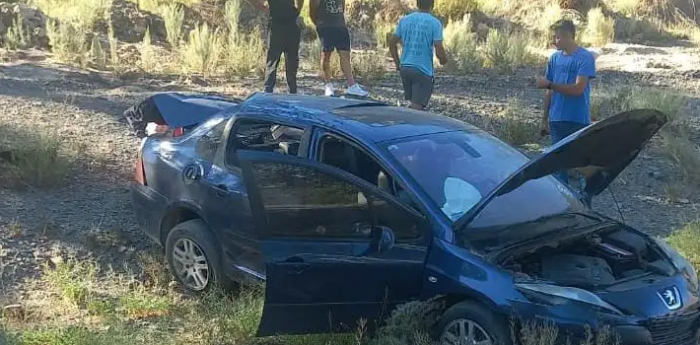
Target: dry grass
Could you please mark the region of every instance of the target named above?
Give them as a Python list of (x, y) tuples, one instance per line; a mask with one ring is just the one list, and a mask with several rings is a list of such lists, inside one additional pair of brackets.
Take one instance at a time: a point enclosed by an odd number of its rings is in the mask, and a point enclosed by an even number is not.
[(74, 25), (68, 22), (62, 22), (60, 25), (51, 19), (47, 24), (47, 35), (50, 41), (51, 50), (55, 59), (62, 62), (74, 64), (81, 66), (85, 66), (89, 60), (89, 52), (87, 42), (87, 31), (81, 25)]
[(41, 9), (48, 17), (58, 19), (63, 23), (71, 23), (71, 25), (78, 28), (83, 31), (90, 31), (98, 21), (105, 18), (111, 5), (111, 0), (31, 0), (30, 3)]
[(700, 237), (700, 221), (695, 221), (676, 231), (666, 238), (666, 240), (669, 244), (677, 249), (682, 256), (683, 256), (694, 266), (696, 270), (700, 270), (700, 241), (698, 240)]
[(595, 46), (602, 46), (613, 41), (615, 32), (615, 23), (613, 19), (605, 16), (601, 8), (594, 8), (589, 11), (587, 15), (587, 23), (582, 35), (582, 42)]
[(223, 39), (222, 35), (219, 29), (212, 29), (205, 23), (194, 29), (190, 32), (189, 39), (182, 47), (181, 54), (181, 58), (185, 69), (184, 73), (195, 73), (200, 74), (206, 77), (213, 75), (216, 71), (221, 55), (221, 51)]
[(0, 160), (0, 186), (22, 189), (27, 188), (48, 188), (58, 186), (62, 186), (68, 177), (68, 173), (82, 152), (83, 148), (60, 140), (56, 133), (48, 133), (40, 131), (31, 134), (25, 133), (20, 134), (13, 128), (0, 125), (0, 152), (2, 156)]
[(162, 15), (165, 24), (167, 39), (172, 49), (176, 49), (179, 47), (182, 36), (182, 32), (185, 13), (181, 6), (176, 3), (163, 6), (160, 11)]
[(447, 20), (458, 20), (464, 17), (464, 15), (473, 11), (479, 7), (478, 2), (473, 0), (435, 0), (434, 13), (438, 16)]
[(482, 59), (479, 53), (476, 34), (471, 32), (471, 19), (470, 15), (465, 15), (462, 19), (454, 21), (450, 21), (444, 29), (444, 42), (446, 50), (450, 52), (451, 60), (448, 66), (448, 70), (455, 73), (468, 73), (473, 71), (482, 65)]
[(495, 124), (497, 136), (503, 140), (513, 145), (519, 146), (538, 142), (540, 138), (537, 122), (528, 117), (528, 111), (520, 99), (512, 96), (508, 101), (507, 106), (497, 119)]

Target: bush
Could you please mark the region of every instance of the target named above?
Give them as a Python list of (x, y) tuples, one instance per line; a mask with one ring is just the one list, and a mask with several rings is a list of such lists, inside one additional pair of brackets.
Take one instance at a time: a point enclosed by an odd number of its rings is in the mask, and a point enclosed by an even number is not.
[(436, 0), (434, 8), (434, 13), (438, 16), (447, 20), (459, 20), (467, 14), (472, 12), (478, 8), (478, 3), (474, 0)]
[(505, 109), (500, 116), (497, 126), (497, 136), (510, 144), (518, 146), (526, 144), (538, 142), (540, 140), (538, 123), (528, 118), (527, 114), (527, 110), (520, 99), (516, 98), (510, 98)]
[(184, 63), (185, 72), (191, 72), (200, 73), (206, 77), (211, 75), (216, 72), (218, 62), (221, 54), (222, 40), (219, 29), (213, 30), (205, 23), (197, 27), (190, 32), (189, 41), (181, 48), (182, 59)]
[(696, 221), (689, 224), (667, 237), (666, 240), (669, 244), (677, 249), (681, 255), (685, 257), (692, 264), (696, 270), (700, 270), (700, 221)]
[(177, 3), (173, 3), (165, 6), (161, 11), (165, 26), (166, 29), (167, 39), (173, 49), (178, 48), (182, 37), (182, 29), (185, 15), (184, 11)]
[(594, 8), (589, 11), (587, 15), (587, 24), (582, 36), (582, 41), (588, 44), (596, 46), (602, 46), (613, 41), (615, 32), (615, 23), (614, 19), (606, 17), (603, 13), (601, 8)]
[(476, 34), (471, 32), (471, 24), (470, 15), (465, 15), (461, 20), (449, 22), (444, 31), (444, 39), (445, 47), (451, 58), (448, 68), (449, 70), (460, 73), (466, 73), (472, 71), (481, 66), (481, 59), (478, 50), (477, 39)]
[(89, 59), (87, 44), (87, 33), (83, 27), (79, 26), (75, 26), (68, 22), (62, 22), (59, 26), (54, 19), (50, 19), (47, 23), (47, 35), (49, 39), (52, 53), (55, 58), (62, 62), (73, 64), (77, 64), (81, 66), (85, 66)]

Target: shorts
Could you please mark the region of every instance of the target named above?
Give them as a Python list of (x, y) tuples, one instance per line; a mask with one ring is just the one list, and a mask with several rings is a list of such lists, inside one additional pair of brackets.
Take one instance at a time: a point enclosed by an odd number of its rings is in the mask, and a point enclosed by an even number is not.
[(318, 27), (317, 31), (323, 52), (332, 52), (333, 50), (344, 51), (351, 51), (351, 46), (350, 37), (348, 29), (346, 26), (335, 26), (331, 27)]
[(433, 77), (425, 74), (414, 67), (402, 66), (400, 70), (400, 73), (403, 85), (405, 99), (425, 107), (427, 106), (431, 97), (433, 91), (434, 81)]

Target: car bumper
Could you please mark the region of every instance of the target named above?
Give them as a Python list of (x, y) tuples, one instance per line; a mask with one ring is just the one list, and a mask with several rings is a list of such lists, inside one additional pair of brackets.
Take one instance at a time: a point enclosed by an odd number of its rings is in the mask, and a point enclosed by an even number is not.
[[(558, 344), (583, 344), (591, 331), (595, 333), (602, 331), (606, 328), (610, 331), (610, 336), (618, 336), (620, 343), (612, 342), (610, 344), (629, 345), (698, 345), (698, 341), (700, 325), (700, 312), (696, 306), (684, 310), (673, 316), (662, 316), (651, 318), (640, 318), (597, 313), (590, 310), (586, 310), (569, 307), (553, 307), (537, 306), (533, 308), (533, 304), (521, 305), (524, 309), (519, 308), (515, 303), (515, 312), (520, 315), (521, 320), (543, 321), (555, 326), (558, 331)], [(522, 313), (526, 309), (528, 314)]]
[(137, 222), (146, 235), (158, 244), (162, 246), (160, 235), (160, 225), (164, 215), (167, 204), (167, 199), (162, 195), (150, 187), (136, 183), (132, 183), (131, 188), (131, 198), (132, 206), (135, 216)]

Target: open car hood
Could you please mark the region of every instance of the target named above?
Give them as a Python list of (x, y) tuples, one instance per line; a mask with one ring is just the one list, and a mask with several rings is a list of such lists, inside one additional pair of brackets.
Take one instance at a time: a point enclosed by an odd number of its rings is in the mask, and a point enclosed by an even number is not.
[(168, 93), (162, 93), (152, 96), (154, 102), (165, 124), (171, 127), (186, 127), (199, 124), (204, 122), (209, 118), (219, 112), (228, 108), (238, 105), (240, 101), (233, 99), (228, 99), (216, 96), (206, 95), (192, 95), (170, 92)]
[(495, 197), (507, 194), (527, 182), (564, 170), (575, 169), (585, 177), (586, 184), (583, 191), (592, 197), (604, 191), (609, 185), (638, 155), (644, 146), (659, 130), (667, 122), (667, 118), (662, 112), (651, 109), (637, 109), (618, 114), (586, 127), (562, 140), (528, 162), (509, 177), (493, 191), (472, 208), (459, 223), (464, 224), (469, 222)]

